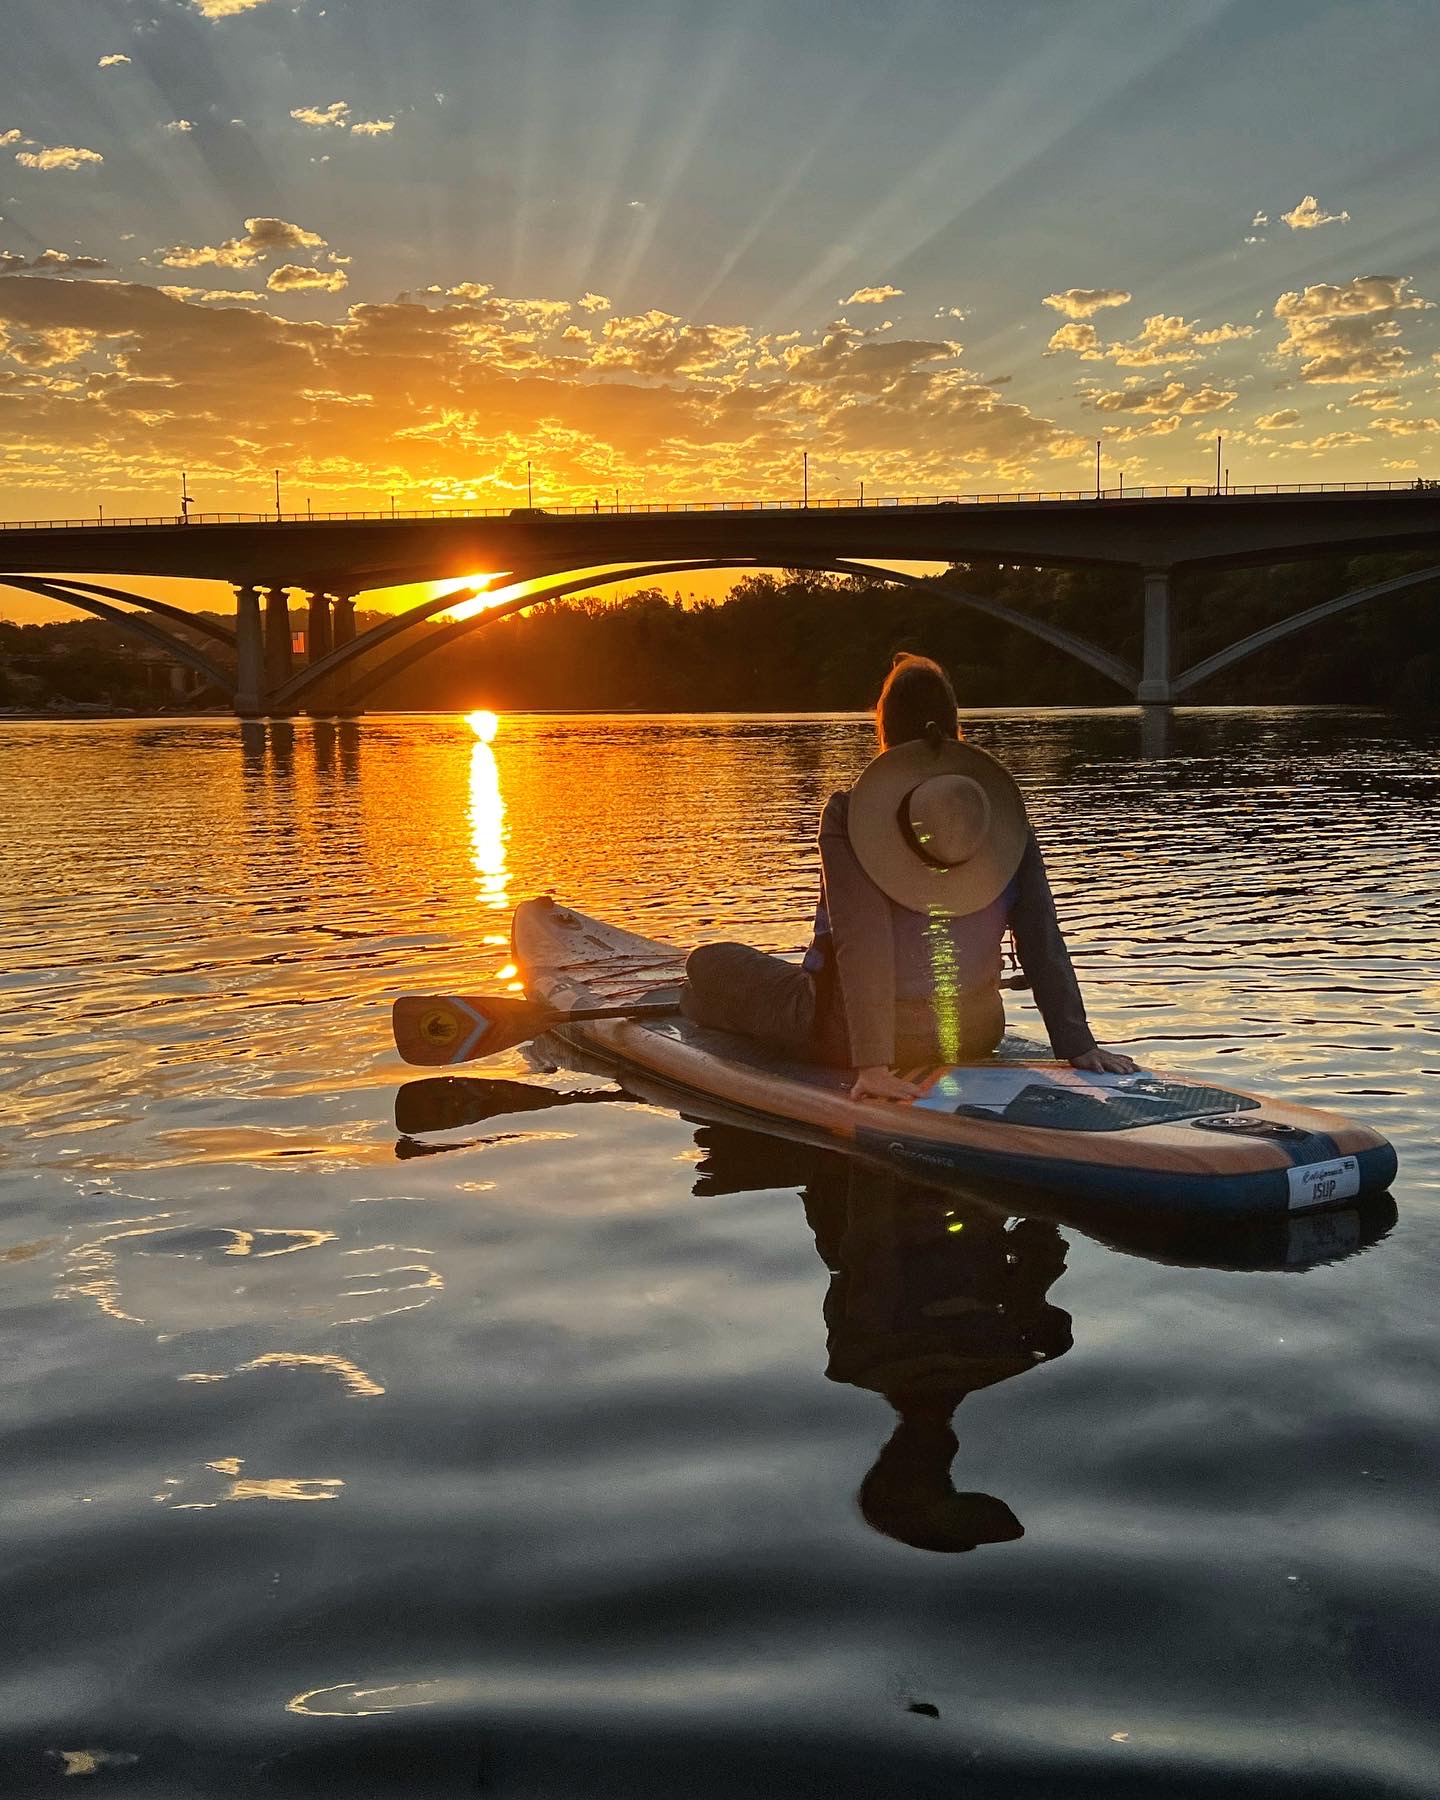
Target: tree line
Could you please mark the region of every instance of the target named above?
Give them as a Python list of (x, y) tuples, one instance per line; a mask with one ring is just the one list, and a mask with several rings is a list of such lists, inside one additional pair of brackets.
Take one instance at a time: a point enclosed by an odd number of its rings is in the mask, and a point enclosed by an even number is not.
[[(748, 574), (718, 601), (643, 589), (617, 600), (591, 595), (552, 602), (477, 628), (394, 677), (367, 699), (368, 710), (597, 709), (764, 711), (848, 710), (868, 706), (896, 651), (917, 649), (949, 668), (964, 705), (1115, 704), (1129, 698), (1102, 675), (1011, 625), (955, 603), (948, 586), (1071, 631), (1137, 665), (1141, 655), (1141, 577), (1108, 569), (1051, 569), (979, 563), (953, 567), (926, 590), (798, 571)], [(1257, 654), (1185, 696), (1199, 703), (1353, 703), (1440, 709), (1440, 585), (1438, 581), (1360, 606)], [(1311, 605), (1428, 565), (1424, 555), (1318, 559), (1271, 568), (1188, 572), (1177, 579), (1177, 669)], [(168, 700), (152, 661), (109, 622), (84, 619), (27, 627), (0, 621), (0, 705), (44, 704), (43, 697), (152, 707)], [(360, 616), (361, 632), (379, 616)]]

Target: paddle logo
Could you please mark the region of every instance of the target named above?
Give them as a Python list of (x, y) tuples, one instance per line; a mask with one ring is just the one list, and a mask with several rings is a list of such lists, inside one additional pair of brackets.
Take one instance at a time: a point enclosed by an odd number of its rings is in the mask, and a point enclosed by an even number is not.
[(435, 1048), (444, 1048), (454, 1043), (460, 1034), (463, 1022), (453, 1009), (436, 1007), (424, 1014), (419, 1023), (419, 1034), (425, 1042)]

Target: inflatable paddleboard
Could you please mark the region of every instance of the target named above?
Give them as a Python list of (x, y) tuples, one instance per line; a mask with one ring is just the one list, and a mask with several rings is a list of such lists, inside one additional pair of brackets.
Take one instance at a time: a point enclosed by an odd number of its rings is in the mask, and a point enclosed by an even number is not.
[[(723, 1116), (783, 1135), (838, 1144), (921, 1180), (1011, 1184), (1113, 1206), (1229, 1216), (1294, 1214), (1385, 1191), (1397, 1170), (1396, 1152), (1378, 1133), (1343, 1116), (1147, 1069), (1122, 1077), (1078, 1071), (1040, 1046), (1008, 1034), (989, 1059), (923, 1072), (921, 1098), (903, 1105), (851, 1101), (847, 1072), (788, 1060), (742, 1038), (700, 1027), (677, 1015), (661, 1019), (574, 1022), (562, 1034), (618, 1072), (635, 1071)], [(521, 903), (514, 916), (513, 955), (529, 997), (562, 1009), (657, 1000), (673, 995), (683, 977), (684, 950), (612, 927), (546, 898)]]

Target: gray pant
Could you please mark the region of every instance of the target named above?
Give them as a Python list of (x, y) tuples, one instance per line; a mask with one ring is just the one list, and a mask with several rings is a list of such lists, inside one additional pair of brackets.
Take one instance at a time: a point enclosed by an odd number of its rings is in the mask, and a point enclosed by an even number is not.
[(699, 946), (688, 956), (681, 1002), (683, 1013), (698, 1024), (744, 1036), (790, 1058), (848, 1068), (850, 1062), (847, 1034), (831, 981), (815, 978), (797, 966), (738, 942), (725, 942)]

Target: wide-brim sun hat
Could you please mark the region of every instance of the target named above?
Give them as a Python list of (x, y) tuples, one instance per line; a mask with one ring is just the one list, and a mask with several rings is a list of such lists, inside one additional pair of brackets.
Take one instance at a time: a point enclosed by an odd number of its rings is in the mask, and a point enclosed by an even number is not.
[(871, 761), (850, 791), (847, 827), (851, 846), (866, 875), (892, 900), (916, 913), (962, 916), (981, 910), (999, 897), (1018, 871), (1030, 830), (1022, 794), (1010, 773), (988, 753), (953, 738), (914, 740), (885, 751)]

